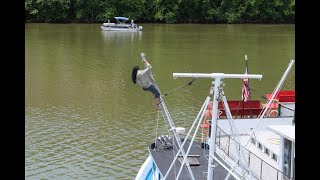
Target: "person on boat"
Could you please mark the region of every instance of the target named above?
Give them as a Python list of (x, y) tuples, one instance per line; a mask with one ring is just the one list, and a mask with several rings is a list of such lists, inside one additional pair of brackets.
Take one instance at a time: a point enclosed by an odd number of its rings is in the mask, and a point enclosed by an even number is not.
[(145, 58), (145, 53), (141, 53), (142, 60), (144, 64), (145, 69), (142, 70), (141, 71), (139, 66), (134, 66), (132, 70), (132, 80), (135, 85), (136, 83), (144, 90), (153, 93), (154, 97), (156, 101), (156, 109), (159, 110), (161, 109), (160, 104), (160, 93), (159, 91), (154, 84), (155, 81), (154, 81), (151, 70), (152, 66), (151, 65)]

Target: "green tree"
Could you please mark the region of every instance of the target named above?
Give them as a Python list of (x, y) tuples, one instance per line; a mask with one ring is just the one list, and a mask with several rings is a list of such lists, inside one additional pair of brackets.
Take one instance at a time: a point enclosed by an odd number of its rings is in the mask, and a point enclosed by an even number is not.
[(295, 0), (138, 0), (50, 0), (25, 0), (25, 20), (28, 22), (82, 22), (87, 23), (104, 22), (108, 19), (112, 19), (116, 16), (124, 16), (142, 22), (178, 23), (192, 23), (196, 22), (203, 23), (240, 23), (247, 22), (270, 23), (277, 23), (294, 22), (295, 18)]
[(157, 21), (168, 23), (174, 23), (178, 22), (177, 16), (178, 14), (178, 9), (180, 1), (181, 0), (155, 0), (154, 3), (155, 3), (156, 11), (154, 18)]

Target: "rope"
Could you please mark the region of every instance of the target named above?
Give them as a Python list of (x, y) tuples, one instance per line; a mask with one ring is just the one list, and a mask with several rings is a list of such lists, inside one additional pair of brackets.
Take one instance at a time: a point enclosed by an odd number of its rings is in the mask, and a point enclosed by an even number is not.
[[(270, 112), (267, 117), (276, 117), (278, 114), (278, 110), (275, 109), (271, 111)], [(274, 116), (270, 116), (273, 114), (274, 112)]]
[[(164, 116), (162, 116), (166, 126), (168, 133), (169, 134), (172, 136), (173, 136), (173, 134), (170, 130), (170, 128)], [(175, 162), (173, 166), (174, 170), (174, 177), (177, 177), (176, 167), (176, 163)], [(176, 145), (175, 141), (173, 139), (173, 146), (176, 150), (177, 152), (179, 149)], [(175, 156), (175, 151), (172, 151), (173, 156), (173, 160)], [(160, 111), (158, 111), (158, 119), (160, 116)], [(189, 171), (187, 171), (189, 176), (191, 177), (191, 175), (190, 175)]]
[[(193, 78), (191, 81), (186, 84), (173, 89), (174, 90), (171, 90), (163, 95), (162, 94), (159, 102), (157, 105), (159, 105), (163, 100), (163, 96), (165, 96), (169, 95), (169, 93), (176, 91), (179, 89), (186, 87), (189, 85), (193, 85), (192, 84), (196, 79), (197, 78)], [(159, 88), (158, 89), (160, 92)]]
[(171, 90), (163, 95), (160, 96), (166, 96), (170, 93), (182, 88), (189, 86), (187, 85), (192, 85), (192, 84), (196, 79), (197, 78), (193, 78), (191, 81), (186, 84), (179, 87), (175, 88), (172, 90)]
[(235, 114), (235, 118), (237, 118), (238, 109), (239, 109), (241, 101), (240, 100)]
[(158, 128), (160, 113), (160, 111), (158, 111), (157, 124), (155, 131), (155, 136), (156, 134), (155, 141), (155, 146), (154, 151), (156, 149), (157, 145), (157, 137), (158, 139), (157, 134)]
[[(154, 78), (153, 77), (152, 71), (150, 69), (149, 73), (149, 77), (152, 82), (153, 80), (153, 83), (158, 90), (160, 94), (161, 94), (160, 90)], [(194, 179), (191, 169), (188, 163), (187, 162), (188, 167), (188, 171), (187, 171), (190, 178), (193, 179)], [(174, 91), (178, 89), (182, 88), (188, 85), (190, 85), (194, 82), (196, 78), (192, 78), (194, 79), (188, 83), (188, 84), (181, 87), (179, 87), (175, 89), (174, 90)], [(145, 53), (141, 53), (141, 56), (144, 61), (145, 59)], [(165, 122), (167, 126), (168, 133), (170, 133), (170, 128), (168, 128), (168, 123), (165, 121)], [(160, 101), (157, 105), (161, 104), (163, 100), (161, 95)], [(179, 149), (174, 145), (172, 145), (177, 149)], [(158, 118), (160, 112), (158, 111)], [(164, 121), (165, 119), (165, 117), (163, 114)], [(169, 94), (167, 93), (166, 93), (165, 96)], [(166, 111), (166, 109), (164, 108), (163, 110)], [(164, 104), (163, 107), (166, 107), (165, 106)], [(174, 134), (173, 132), (172, 134)], [(174, 144), (176, 143), (172, 143)], [(163, 113), (162, 111), (161, 112)], [(171, 127), (171, 124), (170, 125)]]

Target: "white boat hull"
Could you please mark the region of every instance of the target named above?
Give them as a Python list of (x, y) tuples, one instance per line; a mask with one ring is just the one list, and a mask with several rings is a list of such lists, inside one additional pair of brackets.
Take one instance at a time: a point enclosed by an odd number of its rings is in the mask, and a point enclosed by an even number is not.
[(101, 26), (101, 29), (104, 31), (118, 31), (133, 32), (140, 31), (143, 29), (138, 28), (134, 28), (130, 27), (126, 28), (110, 27)]
[(151, 155), (150, 154), (144, 163), (141, 167), (135, 179), (136, 180), (147, 180), (152, 179), (153, 174), (153, 170), (152, 165), (153, 164)]

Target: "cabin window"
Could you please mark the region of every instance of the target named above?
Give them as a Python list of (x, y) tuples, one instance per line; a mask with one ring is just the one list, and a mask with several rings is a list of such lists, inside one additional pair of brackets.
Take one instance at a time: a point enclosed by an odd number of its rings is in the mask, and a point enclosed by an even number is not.
[(269, 155), (269, 151), (266, 147), (265, 149), (265, 153)]
[(277, 156), (274, 154), (272, 154), (272, 160), (273, 158), (276, 162), (277, 160)]
[(258, 143), (258, 148), (261, 149), (262, 149), (262, 144), (260, 143)]

